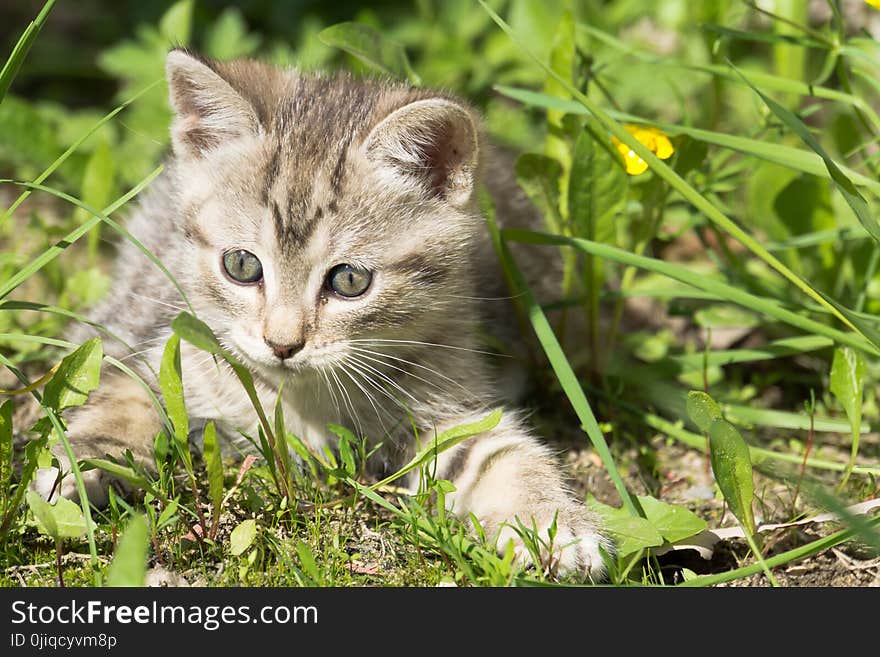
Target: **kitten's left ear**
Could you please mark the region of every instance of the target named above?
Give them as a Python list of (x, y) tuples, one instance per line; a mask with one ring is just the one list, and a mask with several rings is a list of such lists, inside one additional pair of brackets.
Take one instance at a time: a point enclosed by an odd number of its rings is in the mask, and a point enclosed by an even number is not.
[(440, 198), (457, 207), (464, 206), (470, 199), (474, 188), (478, 157), (478, 133), (472, 114), (463, 107), (447, 99), (433, 98), (412, 102), (388, 115), (370, 133), (364, 143), (368, 157), (396, 176), (417, 184), (428, 194)]
[(196, 57), (183, 50), (178, 49), (170, 51), (166, 60), (166, 73), (169, 85), (170, 101), (176, 115), (171, 131), (175, 153), (180, 157), (200, 158), (211, 149), (240, 137), (256, 134), (259, 128), (259, 122), (253, 107), (215, 68), (220, 65)]

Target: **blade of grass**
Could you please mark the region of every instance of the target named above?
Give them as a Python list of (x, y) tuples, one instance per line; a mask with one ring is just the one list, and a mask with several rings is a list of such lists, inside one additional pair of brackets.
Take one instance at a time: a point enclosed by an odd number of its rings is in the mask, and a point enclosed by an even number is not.
[[(123, 362), (104, 353), (103, 360), (134, 380), (141, 386), (148, 395), (161, 417), (166, 427), (173, 431), (172, 425), (163, 404), (159, 400), (147, 382)], [(45, 345), (62, 347), (68, 349), (74, 349), (79, 345), (65, 340), (35, 335), (11, 333), (0, 333), (0, 340), (10, 340), (39, 343)], [(22, 382), (28, 385), (29, 383), (25, 377)]]
[[(107, 114), (76, 140), (48, 167), (36, 178), (32, 182), (36, 184), (41, 184), (72, 154), (93, 134), (123, 110), (142, 96), (162, 82), (162, 80), (157, 80), (140, 91)], [(7, 220), (21, 204), (31, 195), (32, 191), (28, 189), (21, 193), (17, 199), (13, 202), (0, 218), (0, 226)], [(105, 210), (105, 214), (110, 214), (112, 210)]]
[(643, 159), (654, 173), (665, 181), (716, 226), (735, 239), (808, 296), (831, 311), (842, 323), (856, 333), (864, 337), (859, 329), (806, 282), (763, 247), (758, 241), (738, 226), (630, 133), (623, 126), (613, 119), (594, 102), (554, 71), (524, 45), (507, 23), (482, 0), (478, 0), (483, 8), (519, 48), (549, 75), (557, 79), (593, 116), (607, 131), (629, 147), (636, 154)]
[(507, 240), (537, 244), (559, 245), (565, 244), (604, 258), (664, 275), (717, 295), (722, 298), (771, 317), (812, 334), (818, 334), (876, 356), (880, 354), (880, 346), (861, 335), (855, 335), (838, 330), (784, 308), (774, 300), (753, 295), (738, 288), (702, 275), (698, 275), (679, 265), (633, 254), (624, 250), (578, 238), (572, 238), (518, 229), (505, 229), (500, 232)]
[(858, 218), (859, 222), (874, 239), (880, 242), (880, 226), (873, 217), (865, 200), (854, 186), (852, 182), (841, 170), (831, 157), (813, 136), (807, 127), (794, 113), (763, 93), (728, 60), (729, 65), (740, 75), (743, 80), (761, 99), (776, 116), (810, 148), (822, 159), (834, 184)]
[[(68, 247), (79, 239), (91, 229), (102, 221), (101, 216), (95, 215), (66, 235), (57, 243), (45, 251), (0, 286), (0, 299), (5, 298), (19, 285), (32, 275), (44, 267)], [(126, 203), (141, 191), (160, 174), (164, 167), (160, 165), (151, 173), (119, 199), (105, 209), (102, 216), (111, 214)], [(0, 183), (5, 182), (12, 183), (16, 181), (0, 180)]]
[[(54, 410), (44, 404), (40, 395), (34, 392), (33, 395), (43, 409), (49, 419), (70, 463), (70, 467), (75, 481), (86, 526), (86, 531), (90, 554), (94, 585), (100, 587), (102, 583), (102, 578), (98, 556), (94, 530), (96, 525), (92, 520), (90, 504), (88, 498), (83, 477), (76, 458), (60, 420)], [(23, 383), (27, 383), (26, 377), (0, 352), (0, 363), (9, 369)]]
[[(192, 314), (196, 315), (185, 292), (177, 280), (160, 260), (135, 237), (126, 229), (106, 214), (93, 208), (80, 200), (59, 190), (39, 184), (15, 181), (7, 179), (0, 179), (0, 184), (5, 183), (14, 184), (45, 192), (64, 200), (86, 211), (96, 219), (105, 223), (137, 247), (147, 258), (151, 260), (176, 288)], [(0, 298), (6, 296), (0, 292)]]
[[(98, 331), (103, 335), (117, 342), (129, 352), (134, 352), (134, 349), (120, 337), (99, 323), (93, 321), (83, 315), (64, 308), (44, 304), (36, 302), (32, 302), (21, 300), (11, 300), (0, 302), (0, 310), (24, 310), (49, 313), (69, 318), (92, 327)], [(156, 378), (157, 374), (150, 363), (145, 358), (140, 360)]]
[(780, 339), (759, 347), (748, 349), (710, 351), (708, 355), (700, 353), (672, 356), (668, 360), (682, 365), (692, 367), (699, 367), (703, 365), (705, 358), (707, 364), (711, 366), (767, 360), (772, 360), (777, 358), (802, 354), (832, 347), (835, 343), (830, 338), (812, 335)]
[[(772, 568), (817, 554), (823, 551), (847, 541), (854, 537), (857, 533), (855, 529), (844, 529), (830, 535), (807, 544), (765, 559), (765, 566)], [(685, 581), (677, 585), (681, 587), (691, 587), (710, 586), (750, 576), (761, 572), (763, 565), (758, 563), (721, 573), (699, 576)], [(880, 517), (868, 520), (865, 525), (871, 528), (880, 526)]]
[[(615, 399), (615, 403), (638, 415), (646, 425), (671, 437), (686, 445), (702, 452), (705, 447), (705, 440), (703, 436), (688, 431), (679, 424), (674, 423), (654, 414), (648, 413)], [(803, 460), (801, 455), (774, 451), (749, 445), (752, 460), (757, 464), (766, 458), (800, 465)], [(809, 457), (806, 461), (808, 467), (843, 472), (848, 464)], [(855, 466), (852, 471), (856, 473), (876, 476), (880, 475), (880, 466)]]
[(587, 399), (541, 307), (537, 304), (531, 291), (525, 281), (503, 239), (499, 239), (496, 244), (503, 267), (516, 287), (511, 294), (524, 305), (533, 328), (560, 383), (581, 422), (581, 428), (586, 432), (605, 467), (626, 508), (633, 516), (643, 516), (637, 501), (628, 491), (619, 472)]
[(1, 103), (40, 31), (48, 18), (48, 16), (54, 5), (56, 0), (47, 0), (35, 19), (31, 21), (17, 42), (0, 72), (0, 103)]
[[(686, 135), (696, 140), (726, 148), (792, 169), (831, 180), (830, 172), (819, 154), (780, 144), (762, 142), (754, 139), (660, 121), (652, 120), (636, 115), (609, 109), (607, 115), (617, 120), (648, 125), (658, 128), (671, 135)], [(539, 92), (496, 84), (493, 89), (504, 95), (525, 104), (577, 115), (590, 115), (590, 111), (577, 101), (557, 98)], [(838, 165), (839, 169), (856, 184), (869, 189), (880, 198), (880, 182), (842, 165)], [(767, 251), (778, 250), (781, 246), (766, 244)]]
[[(831, 88), (811, 84), (800, 80), (787, 78), (761, 71), (748, 70), (749, 78), (762, 86), (777, 92), (802, 96), (813, 97), (842, 103), (857, 108), (866, 113), (874, 125), (880, 128), (880, 116), (863, 98)], [(674, 68), (716, 76), (741, 84), (742, 80), (727, 67), (721, 65), (684, 63), (668, 57), (657, 57), (656, 54), (641, 50), (593, 26), (579, 23), (577, 29), (615, 49), (633, 57), (650, 66)], [(843, 47), (838, 51), (842, 54), (853, 54), (866, 55), (856, 50)]]

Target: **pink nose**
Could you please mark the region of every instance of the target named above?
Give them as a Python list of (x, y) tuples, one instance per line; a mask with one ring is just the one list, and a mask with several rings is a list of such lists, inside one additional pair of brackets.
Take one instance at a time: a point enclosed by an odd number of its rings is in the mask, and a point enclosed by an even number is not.
[(278, 344), (273, 342), (268, 339), (264, 339), (266, 343), (271, 349), (276, 357), (277, 357), (283, 361), (294, 355), (303, 348), (304, 343), (286, 344)]

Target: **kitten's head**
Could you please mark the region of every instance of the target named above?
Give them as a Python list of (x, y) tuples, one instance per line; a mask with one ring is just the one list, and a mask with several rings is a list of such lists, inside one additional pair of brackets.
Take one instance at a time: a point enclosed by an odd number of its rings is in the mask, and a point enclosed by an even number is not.
[(254, 364), (279, 373), (330, 364), (354, 349), (402, 341), (467, 345), (472, 338), (473, 297), (477, 295), (477, 256), (485, 245), (485, 230), (474, 203), (479, 147), (478, 125), (472, 110), (445, 95), (388, 82), (360, 81), (344, 76), (326, 78), (279, 70), (253, 61), (210, 62), (178, 50), (168, 55), (167, 72), (175, 117), (172, 134), (180, 209), (181, 246), (174, 264), (198, 310), (228, 347)]

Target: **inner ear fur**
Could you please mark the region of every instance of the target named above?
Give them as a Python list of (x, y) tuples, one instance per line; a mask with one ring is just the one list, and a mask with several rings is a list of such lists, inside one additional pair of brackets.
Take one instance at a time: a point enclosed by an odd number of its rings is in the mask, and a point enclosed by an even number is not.
[(397, 174), (418, 182), (428, 194), (441, 198), (458, 207), (467, 203), (473, 193), (479, 152), (479, 138), (475, 120), (470, 111), (457, 103), (443, 98), (432, 98), (412, 102), (389, 114), (370, 133), (364, 143), (368, 156)]
[(172, 50), (166, 58), (166, 73), (169, 85), (169, 96), (175, 119), (172, 125), (172, 143), (177, 155), (183, 157), (199, 158), (212, 149), (230, 140), (258, 133), (259, 122), (252, 105), (237, 92), (207, 60), (202, 60), (182, 50)]

